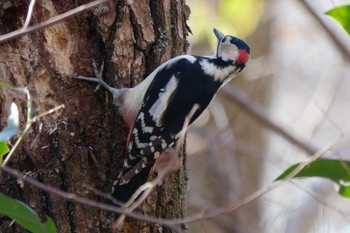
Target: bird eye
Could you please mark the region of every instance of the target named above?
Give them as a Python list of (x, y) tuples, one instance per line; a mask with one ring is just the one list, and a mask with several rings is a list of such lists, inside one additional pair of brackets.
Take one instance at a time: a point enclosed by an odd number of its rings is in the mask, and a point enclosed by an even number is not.
[(222, 44), (223, 43), (226, 41), (226, 37), (225, 36), (222, 40)]

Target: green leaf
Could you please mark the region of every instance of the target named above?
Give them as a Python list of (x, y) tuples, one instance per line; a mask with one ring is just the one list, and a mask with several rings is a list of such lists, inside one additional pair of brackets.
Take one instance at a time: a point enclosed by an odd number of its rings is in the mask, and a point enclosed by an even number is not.
[(341, 6), (333, 9), (325, 13), (328, 15), (332, 17), (341, 24), (348, 34), (350, 35), (350, 5), (346, 5), (348, 6)]
[(0, 141), (0, 165), (1, 165), (3, 160), (3, 156), (9, 151), (9, 148), (6, 142), (4, 141)]
[(57, 230), (54, 223), (53, 223), (52, 219), (47, 216), (46, 215), (47, 219), (46, 223), (41, 223), (40, 219), (34, 211), (28, 206), (22, 202), (8, 197), (4, 195), (0, 194), (0, 214), (7, 216), (15, 220), (19, 224), (23, 227), (30, 231), (34, 233), (57, 233)]
[(0, 141), (4, 141), (8, 140), (17, 133), (17, 132), (19, 125), (19, 116), (18, 109), (15, 103), (12, 103), (11, 105), (11, 109), (10, 114), (7, 120), (7, 126), (1, 131), (0, 132)]
[[(350, 161), (343, 160), (323, 159), (318, 159), (308, 164), (299, 171), (294, 177), (319, 177), (326, 178), (331, 180), (340, 186), (338, 193), (343, 196), (350, 198)], [(277, 177), (275, 181), (284, 179), (288, 177), (301, 163), (293, 165), (289, 168), (278, 177)]]
[(338, 191), (338, 192), (341, 196), (349, 198), (350, 196), (350, 186), (346, 185), (348, 186), (341, 185)]

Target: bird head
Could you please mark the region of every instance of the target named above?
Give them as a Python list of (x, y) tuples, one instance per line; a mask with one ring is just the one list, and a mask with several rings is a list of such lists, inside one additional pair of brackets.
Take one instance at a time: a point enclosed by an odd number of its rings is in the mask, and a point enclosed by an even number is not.
[(224, 62), (228, 62), (234, 64), (238, 66), (245, 66), (245, 65), (249, 59), (250, 53), (250, 49), (248, 45), (242, 40), (238, 38), (229, 35), (225, 35), (218, 30), (214, 28), (213, 30), (218, 40), (217, 50), (216, 55), (216, 57), (224, 61)]

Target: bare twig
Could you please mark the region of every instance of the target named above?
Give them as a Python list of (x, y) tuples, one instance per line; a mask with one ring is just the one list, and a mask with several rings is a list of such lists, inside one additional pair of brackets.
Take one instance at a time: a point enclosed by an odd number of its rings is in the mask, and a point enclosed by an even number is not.
[(212, 218), (217, 217), (224, 214), (228, 214), (238, 209), (255, 200), (259, 197), (268, 192), (278, 187), (282, 184), (284, 184), (288, 182), (302, 169), (313, 161), (321, 156), (335, 146), (339, 142), (342, 137), (342, 135), (334, 140), (322, 150), (314, 154), (311, 159), (297, 167), (288, 177), (280, 182), (275, 182), (268, 185), (262, 188), (248, 196), (244, 198), (236, 204), (222, 208), (219, 208), (211, 212), (203, 211), (197, 214), (188, 217), (183, 219), (176, 220), (172, 220), (174, 224), (181, 224), (194, 222), (200, 220), (208, 219)]
[(176, 150), (179, 151), (181, 146), (184, 141), (186, 133), (190, 124), (190, 121), (193, 116), (195, 113), (200, 107), (200, 105), (199, 104), (195, 104), (192, 108), (188, 115), (187, 115), (185, 119), (184, 124), (180, 133), (180, 137), (179, 138), (176, 146)]
[(343, 211), (337, 207), (327, 203), (313, 193), (309, 190), (308, 190), (298, 183), (292, 180), (289, 182), (292, 184), (303, 191), (309, 195), (317, 202), (331, 210), (332, 210), (342, 216), (345, 220), (346, 221), (350, 224), (350, 219), (348, 215)]
[(37, 115), (38, 116), (34, 116), (30, 121), (34, 123), (34, 122), (38, 120), (38, 119), (50, 114), (59, 110), (65, 107), (65, 106), (66, 105), (63, 104), (59, 105), (42, 113)]
[(29, 25), (32, 17), (33, 11), (35, 4), (36, 0), (31, 0), (29, 6), (27, 14), (26, 20), (23, 26), (22, 30), (26, 29)]
[(11, 176), (21, 180), (28, 184), (38, 188), (51, 194), (59, 197), (68, 201), (80, 204), (94, 208), (106, 211), (115, 213), (124, 214), (128, 216), (137, 220), (146, 221), (151, 223), (155, 223), (163, 225), (168, 227), (178, 232), (182, 232), (179, 228), (172, 223), (172, 220), (164, 220), (135, 213), (131, 212), (129, 213), (120, 208), (116, 206), (94, 201), (75, 194), (69, 193), (53, 187), (49, 186), (34, 179), (14, 169), (10, 168), (6, 166), (0, 167), (1, 171), (5, 172)]
[(303, 169), (312, 162), (319, 158), (331, 148), (335, 145), (342, 139), (343, 135), (341, 135), (338, 137), (328, 145), (327, 144), (326, 148), (316, 153), (312, 156), (311, 157), (308, 161), (300, 163), (287, 177), (282, 180), (289, 181), (293, 178)]
[(96, 195), (103, 197), (111, 201), (112, 201), (112, 203), (116, 205), (121, 206), (123, 203), (114, 198), (110, 193), (103, 192), (99, 190), (88, 184), (83, 184), (83, 186)]
[(275, 132), (283, 136), (287, 140), (293, 144), (294, 144), (306, 152), (311, 155), (315, 154), (318, 151), (314, 147), (298, 138), (298, 137), (286, 129), (281, 125), (278, 124), (269, 117), (267, 113), (259, 104), (255, 102), (246, 95), (236, 87), (229, 84), (222, 88), (222, 92), (232, 100), (236, 102), (237, 105), (241, 107), (247, 112), (257, 119), (259, 121)]
[(2, 162), (2, 166), (6, 166), (12, 156), (24, 138), (28, 132), (31, 127), (33, 123), (42, 117), (45, 116), (65, 107), (64, 104), (62, 104), (42, 113), (32, 118), (30, 118), (30, 114), (28, 111), (28, 119), (24, 130), (20, 137), (19, 137), (14, 145), (11, 149), (9, 153), (7, 154), (5, 159), (3, 163)]
[(46, 21), (28, 27), (24, 27), (18, 30), (8, 33), (4, 35), (0, 36), (0, 44), (19, 37), (28, 33), (39, 30), (61, 21), (69, 18), (82, 12), (95, 7), (98, 5), (108, 1), (109, 0), (97, 0), (90, 3), (82, 5), (73, 9), (69, 11), (54, 17)]
[[(168, 227), (178, 232), (182, 232), (180, 227), (177, 225), (217, 217), (224, 214), (228, 214), (238, 209), (255, 200), (264, 194), (278, 187), (293, 178), (292, 176), (281, 182), (270, 184), (244, 198), (238, 203), (223, 208), (219, 208), (213, 211), (209, 212), (206, 210), (201, 211), (197, 214), (188, 217), (183, 219), (160, 219), (135, 213), (129, 210), (124, 210), (116, 206), (97, 202), (74, 194), (68, 193), (53, 187), (51, 187), (23, 174), (16, 170), (3, 165), (0, 169), (12, 176), (49, 193), (60, 197), (66, 200), (76, 203), (106, 211), (123, 214), (134, 219), (163, 225)], [(314, 159), (319, 157), (336, 145), (339, 140), (339, 136), (323, 150), (314, 155), (314, 157), (308, 161), (309, 162), (302, 165), (305, 166)], [(152, 186), (156, 185), (157, 178)], [(298, 174), (293, 172), (293, 176)], [(151, 191), (151, 189), (146, 189), (146, 191)]]
[(305, 8), (319, 23), (325, 31), (330, 38), (334, 43), (338, 49), (342, 54), (347, 61), (349, 61), (350, 57), (350, 51), (349, 46), (344, 44), (335, 34), (333, 30), (329, 27), (321, 17), (311, 5), (311, 3), (305, 0), (299, 2), (305, 7)]

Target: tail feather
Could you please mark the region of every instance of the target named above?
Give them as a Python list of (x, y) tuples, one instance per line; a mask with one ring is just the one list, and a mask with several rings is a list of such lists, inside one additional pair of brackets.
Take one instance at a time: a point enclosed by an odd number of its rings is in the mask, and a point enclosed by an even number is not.
[(150, 166), (143, 169), (137, 174), (132, 177), (129, 181), (129, 182), (124, 184), (120, 184), (120, 180), (114, 185), (113, 186), (114, 190), (113, 188), (112, 196), (118, 201), (122, 203), (127, 203), (130, 199), (138, 189), (141, 186), (146, 183), (152, 166)]

